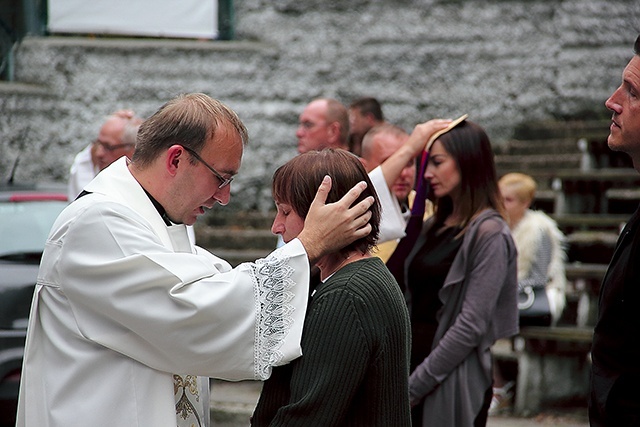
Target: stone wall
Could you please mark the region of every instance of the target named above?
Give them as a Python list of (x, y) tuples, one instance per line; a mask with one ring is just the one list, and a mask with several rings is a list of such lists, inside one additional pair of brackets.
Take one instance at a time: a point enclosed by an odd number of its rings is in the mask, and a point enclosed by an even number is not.
[(15, 74), (18, 82), (0, 84), (0, 177), (5, 180), (19, 152), (21, 157), (15, 180), (65, 180), (74, 155), (96, 136), (103, 118), (114, 109), (132, 108), (146, 117), (176, 93), (203, 91), (234, 107), (252, 134), (240, 174), (233, 186), (232, 208), (264, 211), (271, 208), (270, 177), (276, 167), (296, 154), (295, 132), (298, 115), (307, 102), (317, 96), (332, 96), (347, 104), (358, 96), (371, 95), (382, 101), (386, 118), (410, 130), (418, 122), (437, 116), (452, 117), (464, 113), (486, 128), (495, 145), (510, 139), (515, 126), (533, 120), (599, 118), (609, 116), (602, 103), (619, 84), (621, 72), (631, 56), (633, 43), (640, 30), (640, 4), (635, 0), (495, 0), (491, 1), (381, 0), (328, 1), (312, 0), (243, 0), (235, 2), (236, 42), (219, 42), (73, 37), (26, 38), (18, 48)]

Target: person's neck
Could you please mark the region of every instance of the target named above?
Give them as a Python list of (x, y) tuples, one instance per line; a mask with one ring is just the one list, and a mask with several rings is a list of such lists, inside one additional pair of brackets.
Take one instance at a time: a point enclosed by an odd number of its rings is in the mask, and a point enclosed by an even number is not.
[(134, 178), (148, 194), (152, 196), (157, 202), (164, 206), (163, 192), (162, 190), (167, 188), (167, 182), (162, 182), (157, 178), (162, 175), (156, 174), (153, 170), (154, 165), (141, 169), (131, 161), (127, 161), (127, 165), (129, 170)]
[(460, 213), (458, 208), (458, 204), (456, 203), (456, 199), (452, 198), (452, 202), (451, 211), (445, 218), (443, 223), (445, 227), (449, 227), (456, 226), (462, 223), (464, 217)]
[(364, 254), (358, 251), (352, 251), (345, 255), (340, 253), (335, 253), (327, 255), (320, 260), (316, 265), (320, 269), (321, 275), (321, 280), (323, 281), (348, 264), (371, 256), (367, 253)]
[(127, 159), (128, 168), (134, 178), (140, 185), (146, 194), (147, 194), (167, 225), (171, 223), (177, 223), (169, 218), (166, 210), (165, 203), (161, 197), (165, 194), (159, 186), (159, 182), (157, 179), (153, 179), (153, 175), (150, 168), (140, 169), (134, 163)]
[(524, 217), (524, 212), (523, 214), (517, 217), (510, 216), (509, 219), (509, 228), (512, 230), (514, 230)]
[(444, 223), (445, 226), (448, 227), (456, 226), (462, 223), (462, 216), (454, 213), (452, 213), (445, 218)]

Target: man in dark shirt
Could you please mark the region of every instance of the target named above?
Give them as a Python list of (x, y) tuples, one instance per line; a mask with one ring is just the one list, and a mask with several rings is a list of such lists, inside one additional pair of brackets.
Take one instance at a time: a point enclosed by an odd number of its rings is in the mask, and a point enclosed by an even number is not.
[[(595, 327), (592, 348), (592, 364), (589, 415), (591, 426), (612, 426), (619, 427), (640, 425), (640, 317), (638, 313), (640, 308), (640, 234), (638, 229), (640, 225), (640, 206), (630, 219), (618, 240), (614, 254), (602, 284), (600, 294), (598, 319)], [(631, 158), (635, 169), (640, 172), (640, 36), (635, 40), (634, 55), (622, 73), (622, 83), (604, 104), (613, 112), (608, 145), (612, 150), (627, 153)]]

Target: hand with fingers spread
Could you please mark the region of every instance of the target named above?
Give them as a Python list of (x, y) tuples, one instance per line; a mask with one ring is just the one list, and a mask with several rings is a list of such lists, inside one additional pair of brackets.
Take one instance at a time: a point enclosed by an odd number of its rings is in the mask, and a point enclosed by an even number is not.
[(426, 148), (426, 144), (433, 134), (447, 127), (452, 123), (452, 119), (433, 119), (423, 123), (417, 124), (414, 128), (407, 143), (407, 145), (413, 149), (414, 155), (418, 155)]
[(311, 263), (315, 263), (319, 258), (326, 254), (340, 249), (356, 240), (367, 236), (372, 230), (369, 220), (371, 216), (369, 209), (374, 202), (374, 198), (370, 196), (351, 207), (368, 185), (364, 182), (360, 182), (349, 191), (338, 201), (334, 203), (325, 204), (328, 195), (332, 186), (331, 177), (325, 176), (309, 209), (305, 222), (304, 228), (298, 236), (307, 251)]

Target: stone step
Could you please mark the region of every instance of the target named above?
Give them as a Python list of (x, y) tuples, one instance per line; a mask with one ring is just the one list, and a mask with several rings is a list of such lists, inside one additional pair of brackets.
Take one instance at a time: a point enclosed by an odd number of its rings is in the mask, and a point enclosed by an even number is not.
[(503, 154), (494, 156), (497, 170), (506, 170), (532, 174), (528, 171), (538, 169), (551, 170), (562, 169), (580, 168), (581, 154), (576, 151), (575, 153), (541, 154), (520, 155), (514, 154)]
[(260, 221), (253, 223), (250, 221), (246, 228), (240, 225), (228, 226), (210, 226), (206, 224), (197, 224), (195, 228), (197, 246), (203, 247), (215, 255), (227, 261), (234, 267), (244, 262), (251, 262), (265, 257), (277, 247), (277, 236), (272, 233), (269, 228), (249, 228), (253, 225), (255, 226), (260, 225)]
[(275, 215), (275, 211), (269, 211), (265, 212), (257, 211), (238, 210), (234, 205), (235, 200), (233, 197), (228, 207), (216, 207), (216, 209), (211, 210), (198, 220), (196, 227), (203, 225), (214, 227), (227, 227), (231, 228), (236, 227), (245, 229), (250, 228), (268, 230), (271, 228)]
[(197, 244), (216, 256), (225, 260), (233, 267), (235, 267), (244, 262), (253, 262), (259, 259), (265, 258), (268, 254), (274, 250), (275, 246), (269, 250), (263, 249), (254, 249), (250, 248), (234, 250), (229, 250), (224, 248), (208, 247), (201, 246), (202, 245)]
[(636, 202), (640, 202), (640, 189), (633, 187), (635, 188), (612, 188), (606, 191), (606, 195), (609, 200), (623, 200)]
[[(565, 164), (555, 167), (550, 167), (551, 163), (544, 163), (544, 157), (535, 157), (536, 161), (529, 163), (527, 170), (519, 170), (509, 163), (512, 159), (511, 157), (517, 158), (517, 156), (506, 157), (496, 156), (496, 168), (498, 177), (510, 172), (521, 172), (526, 173), (533, 177), (538, 185), (539, 189), (549, 189), (555, 178), (559, 178), (564, 183), (587, 182), (594, 182), (604, 184), (607, 188), (630, 189), (637, 188), (640, 184), (640, 174), (631, 167), (618, 167), (596, 168), (584, 170), (577, 166), (570, 167)], [(546, 158), (551, 158), (555, 156), (550, 156)]]
[(556, 120), (532, 121), (518, 125), (514, 131), (514, 139), (523, 140), (536, 140), (547, 139), (570, 138), (584, 138), (591, 139), (606, 138), (611, 122), (610, 118), (601, 120), (583, 120), (561, 121)]
[(589, 230), (594, 231), (598, 230), (607, 231), (619, 232), (621, 228), (628, 220), (630, 216), (625, 214), (611, 214), (607, 215), (601, 214), (549, 214), (557, 223), (560, 229), (567, 235), (575, 232)]
[(518, 168), (506, 167), (500, 164), (496, 163), (496, 171), (498, 178), (510, 172), (516, 172), (525, 173), (531, 176), (535, 180), (539, 190), (548, 190), (552, 188), (551, 186), (556, 170), (549, 168), (545, 168), (544, 165), (535, 167), (528, 168), (526, 171)]
[(615, 245), (619, 235), (618, 231), (577, 231), (567, 235), (568, 250), (567, 248), (567, 257), (569, 262), (578, 262), (593, 264), (608, 264), (612, 257)]
[(608, 267), (608, 263), (593, 263), (571, 262), (565, 263), (565, 271), (567, 279), (571, 281), (574, 281), (578, 279), (587, 279), (600, 281), (603, 279)]
[(199, 246), (210, 248), (225, 248), (225, 250), (235, 250), (249, 248), (260, 250), (273, 250), (277, 244), (277, 236), (272, 233), (269, 228), (246, 228), (241, 226), (227, 227), (215, 227), (202, 225), (195, 228), (197, 242)]
[(578, 138), (563, 138), (561, 139), (520, 140), (510, 140), (502, 147), (496, 150), (497, 154), (525, 155), (548, 154), (562, 154), (579, 153)]
[(633, 213), (637, 208), (640, 203), (640, 189), (636, 188), (611, 188), (604, 193), (608, 201), (609, 210), (611, 211)]
[(211, 417), (212, 425), (216, 427), (245, 427), (250, 425), (250, 419), (261, 392), (263, 383), (259, 381), (242, 381), (234, 382), (212, 379), (210, 381), (211, 387)]

